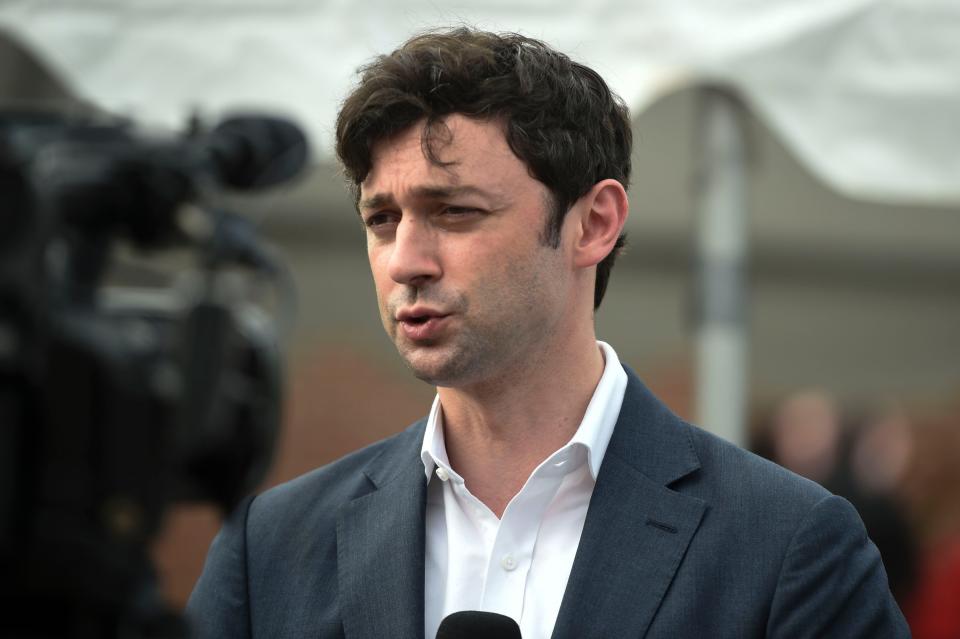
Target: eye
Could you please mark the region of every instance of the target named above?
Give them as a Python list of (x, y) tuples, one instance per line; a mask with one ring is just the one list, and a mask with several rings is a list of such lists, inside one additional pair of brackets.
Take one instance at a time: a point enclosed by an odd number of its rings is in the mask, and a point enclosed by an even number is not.
[(475, 208), (464, 206), (447, 206), (442, 209), (443, 214), (456, 217), (480, 213), (481, 211)]
[(396, 222), (398, 216), (393, 213), (384, 211), (370, 214), (364, 220), (364, 225), (370, 229), (378, 229), (390, 224)]

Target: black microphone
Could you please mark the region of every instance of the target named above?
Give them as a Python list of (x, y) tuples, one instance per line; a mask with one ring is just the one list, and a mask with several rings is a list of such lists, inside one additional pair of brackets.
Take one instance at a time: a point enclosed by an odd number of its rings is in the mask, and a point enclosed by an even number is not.
[(436, 639), (521, 639), (520, 629), (516, 621), (507, 616), (491, 612), (473, 611), (461, 611), (450, 614), (443, 619), (437, 632)]

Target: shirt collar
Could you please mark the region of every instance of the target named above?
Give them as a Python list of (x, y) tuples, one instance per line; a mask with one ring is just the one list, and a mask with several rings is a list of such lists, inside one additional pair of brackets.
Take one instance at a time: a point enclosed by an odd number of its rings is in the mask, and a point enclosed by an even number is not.
[[(570, 448), (585, 448), (591, 476), (596, 480), (604, 456), (618, 418), (627, 384), (627, 376), (613, 348), (605, 342), (597, 341), (605, 362), (603, 373), (593, 394), (578, 428), (571, 440), (557, 452)], [(450, 466), (444, 440), (442, 408), (438, 394), (434, 400), (427, 422), (421, 452), (421, 458), (428, 483), (432, 477), (436, 468), (441, 467), (454, 478), (460, 478)]]
[(436, 468), (440, 467), (452, 473), (445, 445), (443, 429), (443, 417), (439, 394), (434, 399), (425, 430), (423, 443), (421, 449), (421, 458), (428, 482), (430, 481)]

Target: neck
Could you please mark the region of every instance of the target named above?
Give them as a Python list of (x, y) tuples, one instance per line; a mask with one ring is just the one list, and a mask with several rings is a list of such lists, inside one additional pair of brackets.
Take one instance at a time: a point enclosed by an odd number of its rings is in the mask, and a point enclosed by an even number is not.
[(508, 371), (500, 371), (496, 378), (465, 387), (438, 389), (444, 417), (444, 438), (451, 465), (465, 480), (469, 490), (499, 517), (536, 467), (551, 454), (568, 442), (576, 431), (603, 372), (603, 358), (591, 330), (588, 335), (574, 343), (568, 342), (518, 362)]

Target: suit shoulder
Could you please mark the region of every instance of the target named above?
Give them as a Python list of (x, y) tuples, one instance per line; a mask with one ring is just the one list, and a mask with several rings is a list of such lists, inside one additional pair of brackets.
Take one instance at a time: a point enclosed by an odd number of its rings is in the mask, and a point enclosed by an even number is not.
[(683, 422), (682, 426), (687, 432), (701, 465), (700, 472), (693, 477), (718, 497), (729, 496), (759, 504), (780, 505), (778, 507), (807, 510), (832, 494), (820, 485), (696, 426)]
[(416, 456), (422, 440), (424, 420), (420, 420), (401, 432), (362, 448), (323, 466), (271, 488), (256, 496), (250, 508), (250, 524), (264, 521), (273, 526), (287, 518), (300, 518), (309, 513), (335, 513), (341, 505), (373, 490), (372, 469), (379, 473), (390, 473), (394, 465), (417, 462)]

